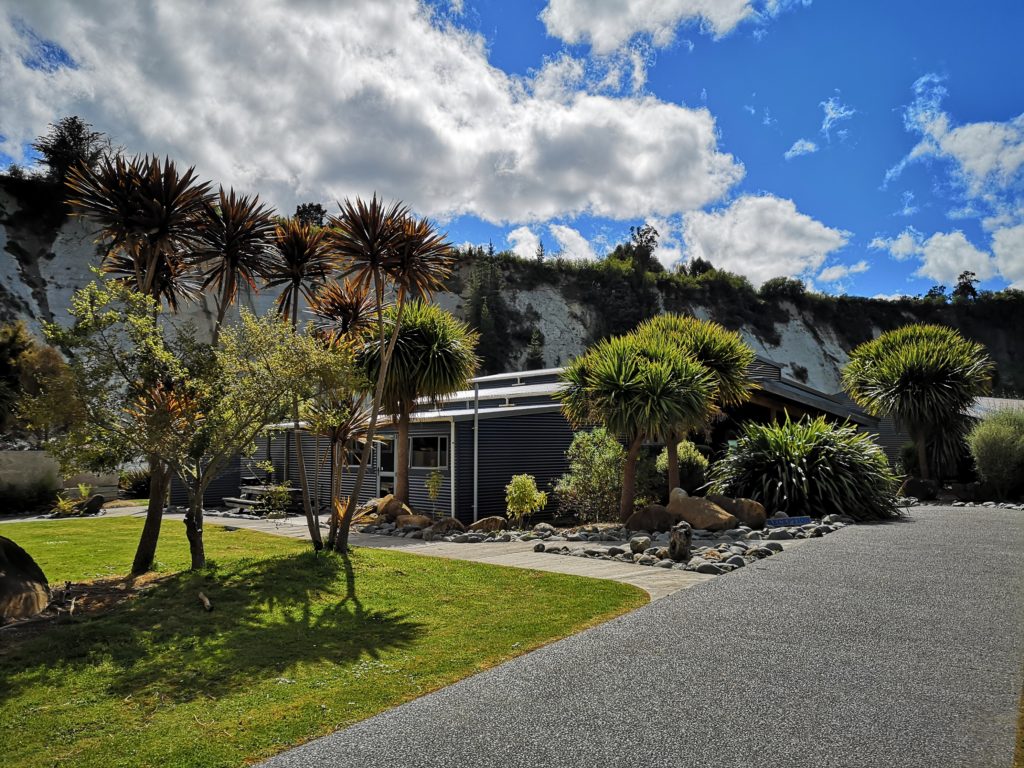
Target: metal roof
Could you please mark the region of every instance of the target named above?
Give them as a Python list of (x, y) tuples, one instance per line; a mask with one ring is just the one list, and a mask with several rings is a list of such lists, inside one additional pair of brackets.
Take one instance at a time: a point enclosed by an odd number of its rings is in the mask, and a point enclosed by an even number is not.
[(972, 418), (980, 419), (995, 412), (1003, 410), (1024, 410), (1024, 400), (1011, 398), (977, 397), (973, 405), (968, 409), (968, 413)]

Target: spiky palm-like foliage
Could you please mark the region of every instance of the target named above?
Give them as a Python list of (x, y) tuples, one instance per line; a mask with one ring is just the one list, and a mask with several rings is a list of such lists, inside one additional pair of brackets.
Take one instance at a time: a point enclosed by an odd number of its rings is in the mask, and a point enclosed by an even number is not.
[[(740, 405), (748, 399), (756, 387), (748, 371), (755, 358), (753, 350), (736, 332), (730, 331), (715, 322), (678, 314), (668, 313), (649, 318), (634, 331), (639, 338), (662, 338), (708, 369), (714, 377), (717, 385), (716, 408)], [(700, 424), (681, 424), (667, 435), (667, 469), (669, 489), (679, 487), (681, 481), (677, 448), (680, 439)]]
[(601, 425), (627, 441), (627, 453), (620, 504), (620, 515), (624, 520), (632, 512), (637, 459), (644, 439), (664, 438), (680, 424), (702, 423), (711, 411), (717, 392), (714, 378), (706, 368), (683, 354), (666, 339), (647, 338), (641, 344), (634, 335), (605, 339), (568, 365), (561, 376), (565, 387), (558, 394), (565, 415), (574, 426)]
[(718, 389), (716, 404), (721, 407), (737, 406), (745, 402), (757, 387), (750, 375), (750, 366), (755, 362), (755, 353), (739, 334), (715, 322), (673, 313), (667, 313), (647, 319), (636, 330), (637, 335), (653, 334), (663, 335), (682, 349), (690, 356), (710, 370), (715, 377)]
[(217, 315), (213, 336), (215, 346), (228, 307), (236, 301), (239, 284), (243, 283), (253, 290), (257, 290), (257, 278), (261, 278), (269, 272), (270, 258), (269, 252), (275, 233), (275, 225), (272, 209), (262, 204), (257, 196), (236, 195), (233, 189), (226, 193), (221, 186), (217, 203), (209, 203), (205, 209), (205, 218), (201, 232), (201, 245), (194, 257), (203, 274), (202, 289), (213, 288), (216, 293)]
[[(189, 262), (190, 255), (199, 249), (203, 217), (211, 198), (209, 183), (199, 181), (192, 166), (181, 174), (173, 161), (153, 156), (137, 156), (129, 160), (118, 156), (102, 158), (93, 169), (81, 164), (69, 170), (66, 181), (72, 213), (99, 225), (98, 240), (106, 242), (107, 250), (102, 266), (105, 271), (176, 312), (181, 300), (196, 300), (199, 295), (198, 279)], [(133, 573), (142, 573), (152, 567), (160, 531), (165, 499), (170, 481), (170, 469), (153, 459), (150, 466), (151, 478), (150, 500), (145, 523), (132, 569)]]
[[(330, 218), (331, 244), (342, 263), (342, 273), (358, 284), (372, 289), (377, 319), (377, 341), (383, 352), (374, 393), (368, 441), (362, 452), (353, 493), (346, 510), (339, 547), (343, 552), (347, 547), (348, 529), (366, 473), (377, 416), (382, 402), (385, 382), (401, 326), (403, 310), (408, 298), (429, 298), (451, 271), (452, 249), (443, 235), (437, 235), (429, 222), (413, 220), (406, 205), (396, 202), (388, 206), (375, 195), (369, 203), (360, 199), (344, 201), (339, 216)], [(395, 318), (389, 341), (386, 337), (384, 317), (385, 291), (389, 285), (394, 291), (396, 303)]]
[(266, 284), (268, 288), (284, 286), (277, 300), (277, 307), (282, 316), (290, 318), (293, 324), (297, 324), (298, 308), (301, 299), (310, 300), (318, 288), (323, 285), (338, 266), (337, 256), (326, 238), (326, 231), (293, 219), (286, 219), (275, 226), (273, 246), (266, 268)]
[(359, 337), (374, 325), (374, 302), (367, 287), (351, 279), (347, 279), (342, 283), (331, 281), (323, 285), (313, 296), (310, 301), (309, 312), (315, 317), (314, 324), (316, 330), (331, 341), (336, 341), (346, 337)]
[[(989, 392), (994, 365), (982, 345), (963, 338), (958, 332), (946, 326), (917, 324), (890, 331), (854, 349), (843, 372), (843, 387), (853, 400), (875, 416), (891, 415), (911, 436), (917, 447), (922, 477), (929, 478), (929, 469), (941, 465), (942, 455), (961, 443), (966, 425), (965, 414), (976, 398)], [(928, 457), (928, 443), (934, 443), (941, 448)]]
[[(464, 323), (437, 306), (415, 299), (406, 305), (402, 323), (397, 332), (392, 359), (385, 380), (381, 404), (384, 411), (396, 417), (398, 425), (395, 497), (408, 503), (409, 431), (410, 416), (416, 410), (419, 399), (427, 399), (432, 402), (465, 388), (480, 363), (475, 351), (479, 336)], [(375, 381), (380, 371), (381, 358), (379, 342), (370, 335), (359, 357), (370, 381)], [(386, 311), (385, 322), (390, 333), (397, 318), (397, 306)]]
[[(266, 274), (267, 287), (285, 286), (277, 300), (278, 313), (289, 318), (294, 332), (298, 333), (298, 310), (301, 299), (305, 298), (308, 303), (320, 286), (324, 284), (337, 265), (337, 259), (325, 236), (325, 230), (292, 218), (279, 223), (275, 229), (274, 246)], [(299, 426), (298, 398), (293, 399), (293, 436), (304, 510), (311, 539), (315, 550), (323, 549), (322, 537), (311, 504)]]
[(734, 497), (745, 497), (760, 501), (769, 511), (818, 517), (839, 513), (861, 521), (891, 519), (900, 515), (896, 504), (897, 480), (882, 449), (866, 434), (849, 425), (834, 425), (820, 418), (774, 424), (746, 423), (738, 441), (711, 470), (711, 492)]
[(94, 171), (80, 165), (70, 170), (66, 181), (72, 213), (99, 225), (98, 239), (107, 243), (108, 250), (103, 265), (105, 271), (132, 282), (137, 291), (165, 302), (175, 312), (181, 299), (195, 299), (198, 295), (198, 286), (188, 265), (188, 257), (201, 247), (200, 235), (204, 213), (210, 201), (210, 183), (199, 183), (192, 166), (181, 174), (173, 161), (152, 156), (137, 156), (129, 160), (119, 155), (101, 160)]

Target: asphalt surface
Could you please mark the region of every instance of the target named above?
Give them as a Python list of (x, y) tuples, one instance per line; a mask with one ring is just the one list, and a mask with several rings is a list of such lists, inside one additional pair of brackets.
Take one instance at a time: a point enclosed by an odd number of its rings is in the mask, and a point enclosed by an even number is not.
[(419, 766), (701, 766), (928, 767), (1008, 768), (1012, 763), (1024, 654), (1024, 513), (993, 509), (914, 508), (906, 523), (853, 527), (666, 598), (606, 624), (547, 647), (353, 726), (280, 755), (264, 764), (272, 767)]

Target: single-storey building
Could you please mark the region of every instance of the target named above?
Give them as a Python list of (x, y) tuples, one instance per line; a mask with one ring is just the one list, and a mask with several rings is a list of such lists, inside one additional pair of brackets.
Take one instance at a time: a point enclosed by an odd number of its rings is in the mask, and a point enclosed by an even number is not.
[[(450, 396), (438, 405), (426, 405), (412, 415), (410, 429), (409, 502), (415, 510), (459, 517), (463, 522), (505, 512), (505, 487), (514, 474), (532, 474), (541, 489), (549, 488), (568, 470), (565, 454), (574, 434), (554, 397), (560, 386), (561, 367), (477, 377), (471, 381), (471, 388)], [(823, 415), (837, 421), (850, 421), (872, 431), (878, 423), (852, 404), (782, 376), (780, 365), (760, 357), (751, 370), (759, 388), (748, 402), (721, 415), (709, 432), (709, 446), (719, 450), (736, 436), (744, 420), (771, 421), (788, 415), (792, 418)], [(283, 425), (261, 437), (254, 457), (237, 460), (207, 493), (207, 506), (222, 506), (222, 498), (238, 496), (246, 477), (263, 475), (256, 463), (271, 462), (275, 478), (299, 485), (292, 430)], [(361, 503), (394, 490), (396, 426), (385, 421), (378, 427), (372, 458), (360, 497)], [(314, 504), (326, 511), (330, 493), (329, 441), (302, 431), (303, 453)], [(343, 495), (352, 492), (358, 459), (353, 453), (341, 481)], [(428, 495), (427, 481), (434, 472), (441, 474), (441, 490), (435, 500)], [(184, 488), (174, 487), (171, 503), (184, 504)]]

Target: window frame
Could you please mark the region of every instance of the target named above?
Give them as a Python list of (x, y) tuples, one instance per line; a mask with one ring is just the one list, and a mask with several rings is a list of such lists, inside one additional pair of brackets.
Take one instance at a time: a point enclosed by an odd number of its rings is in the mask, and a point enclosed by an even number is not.
[[(442, 434), (409, 436), (409, 469), (426, 471), (443, 470), (447, 471), (450, 466), (450, 451), (449, 436)], [(438, 461), (440, 461), (443, 455), (444, 463), (433, 466), (421, 466), (414, 463), (415, 452), (413, 446), (415, 440), (429, 440), (437, 440)], [(444, 442), (444, 448), (442, 454), (441, 443), (442, 439)]]

